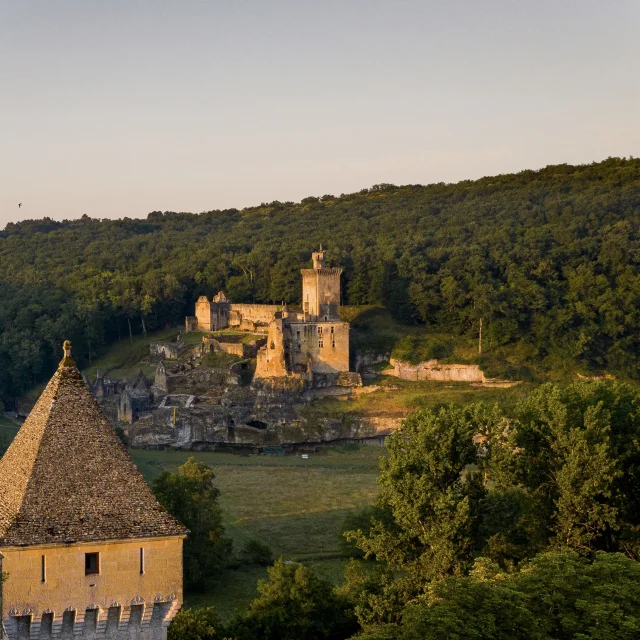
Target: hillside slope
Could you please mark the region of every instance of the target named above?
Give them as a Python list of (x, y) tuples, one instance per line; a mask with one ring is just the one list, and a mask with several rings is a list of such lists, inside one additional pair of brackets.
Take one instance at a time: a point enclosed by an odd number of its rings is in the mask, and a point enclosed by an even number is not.
[(586, 166), (557, 166), (447, 185), (409, 186), (378, 185), (355, 194), (304, 199), (300, 204), (275, 202), (243, 210), (212, 211), (200, 214), (152, 212), (145, 220), (28, 221), (9, 225), (0, 234), (0, 398), (7, 401), (52, 373), (63, 338), (74, 340), (74, 351), (83, 366), (120, 335), (182, 322), (197, 296), (223, 289), (234, 301), (298, 301), (300, 271), (313, 247), (323, 243), (331, 263), (345, 268), (343, 304), (382, 304), (404, 323), (427, 323), (432, 330), (474, 340), (483, 319), (484, 352), (550, 368), (574, 368), (639, 378), (640, 293), (638, 228), (640, 224), (640, 160), (612, 159)]

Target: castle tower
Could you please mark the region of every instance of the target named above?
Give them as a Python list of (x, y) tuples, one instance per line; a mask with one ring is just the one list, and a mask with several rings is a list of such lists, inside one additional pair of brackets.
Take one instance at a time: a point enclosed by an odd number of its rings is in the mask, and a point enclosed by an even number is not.
[(341, 290), (340, 277), (343, 269), (335, 268), (328, 268), (324, 266), (325, 252), (320, 246), (320, 250), (312, 253), (313, 269), (301, 269), (303, 283), (302, 302), (304, 314), (308, 314), (309, 321), (330, 322), (340, 321), (339, 307), (340, 309)]
[(158, 503), (85, 384), (72, 359), (67, 341), (64, 359), (0, 462), (0, 552), (3, 570), (10, 575), (0, 586), (0, 616), (10, 640), (33, 638), (111, 638), (133, 640), (161, 640), (166, 638), (166, 627), (182, 605), (182, 544), (187, 531)]
[(206, 296), (200, 296), (196, 302), (195, 307), (195, 316), (197, 321), (196, 324), (200, 331), (209, 331), (213, 329), (211, 319), (211, 304)]

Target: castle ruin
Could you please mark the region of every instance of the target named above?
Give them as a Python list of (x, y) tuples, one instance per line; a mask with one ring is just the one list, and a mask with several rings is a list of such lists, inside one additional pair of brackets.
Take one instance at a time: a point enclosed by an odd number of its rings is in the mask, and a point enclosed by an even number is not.
[(210, 301), (205, 295), (199, 298), (195, 306), (195, 316), (186, 318), (185, 327), (187, 332), (194, 331), (210, 332), (229, 328), (267, 334), (267, 343), (258, 350), (255, 379), (264, 379), (301, 376), (317, 374), (324, 375), (339, 374), (349, 372), (349, 324), (340, 319), (341, 284), (340, 279), (342, 269), (325, 267), (326, 252), (321, 248), (312, 254), (313, 268), (302, 269), (302, 308), (296, 311), (285, 306), (244, 304), (232, 303), (221, 291)]

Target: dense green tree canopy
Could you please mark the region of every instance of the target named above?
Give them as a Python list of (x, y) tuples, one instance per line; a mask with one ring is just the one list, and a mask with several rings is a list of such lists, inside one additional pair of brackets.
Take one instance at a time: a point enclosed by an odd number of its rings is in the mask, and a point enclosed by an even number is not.
[(547, 368), (605, 369), (636, 378), (640, 376), (640, 271), (640, 160), (610, 159), (600, 163), (578, 167), (563, 165), (451, 184), (395, 186), (382, 184), (350, 195), (307, 198), (298, 204), (275, 202), (243, 210), (208, 211), (200, 214), (152, 212), (146, 219), (52, 221), (48, 219), (10, 224), (0, 234), (0, 395), (8, 401), (53, 370), (61, 337), (74, 340), (74, 352), (81, 365), (119, 336), (182, 321), (199, 295), (224, 290), (234, 301), (297, 302), (301, 293), (299, 268), (307, 263), (311, 250), (323, 242), (331, 264), (344, 266), (344, 304), (383, 304), (404, 322), (419, 322), (458, 335), (476, 335), (482, 318), (485, 348), (494, 354), (507, 347), (523, 361), (542, 363)]
[(405, 607), (400, 624), (382, 626), (361, 640), (503, 640), (507, 638), (515, 640), (604, 640), (608, 639), (631, 640), (640, 635), (640, 599), (637, 594), (637, 586), (640, 579), (640, 565), (621, 554), (599, 553), (591, 563), (572, 552), (553, 552), (539, 555), (515, 573), (503, 575), (483, 562), (467, 577), (447, 579), (430, 584), (424, 596)]
[[(345, 586), (363, 628), (400, 623), (403, 606), (425, 596), (436, 582), (466, 576), (475, 560), (483, 559), (508, 572), (546, 566), (538, 554), (556, 551), (590, 559), (598, 558), (604, 576), (611, 552), (624, 554), (633, 564), (620, 566), (631, 571), (640, 557), (640, 528), (638, 499), (640, 483), (640, 393), (635, 385), (597, 381), (582, 381), (563, 387), (546, 383), (521, 400), (507, 418), (497, 407), (490, 408), (482, 404), (420, 411), (409, 417), (389, 439), (388, 457), (381, 459), (380, 493), (375, 510), (370, 511), (370, 522), (346, 534), (368, 555), (384, 565), (374, 578), (351, 569)], [(511, 596), (506, 582), (490, 589), (465, 581), (444, 583), (465, 586), (461, 594), (496, 612), (501, 597), (518, 609), (521, 595)], [(560, 566), (571, 573), (571, 561)], [(480, 637), (500, 637), (502, 632)], [(575, 637), (552, 634), (544, 637)], [(508, 589), (501, 596), (498, 587)]]

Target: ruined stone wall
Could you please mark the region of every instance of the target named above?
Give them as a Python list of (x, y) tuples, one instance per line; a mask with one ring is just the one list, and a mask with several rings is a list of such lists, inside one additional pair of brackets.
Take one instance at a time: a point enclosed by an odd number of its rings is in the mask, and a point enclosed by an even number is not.
[(231, 326), (237, 326), (242, 318), (257, 324), (268, 325), (274, 318), (275, 313), (280, 310), (280, 306), (276, 305), (246, 304), (237, 304), (233, 303), (229, 305), (230, 309), (230, 322)]
[(195, 305), (195, 316), (197, 320), (197, 326), (199, 331), (208, 331), (212, 330), (211, 321), (211, 303), (205, 296), (201, 296), (197, 301)]
[(152, 343), (150, 346), (150, 355), (158, 355), (170, 360), (175, 360), (180, 358), (182, 354), (193, 346), (183, 341), (178, 341), (174, 342), (164, 342)]
[(478, 365), (452, 364), (441, 364), (436, 360), (432, 360), (419, 363), (415, 365), (405, 362), (399, 360), (391, 359), (390, 364), (394, 369), (390, 374), (406, 380), (418, 381), (423, 380), (465, 382), (485, 382), (486, 378)]
[(237, 356), (244, 359), (256, 357), (258, 349), (268, 342), (266, 337), (258, 338), (247, 343), (240, 342), (239, 338), (243, 336), (225, 336), (219, 335), (214, 337), (210, 336), (204, 338), (203, 347), (204, 351), (218, 351)]
[(286, 339), (284, 334), (283, 327), (284, 323), (282, 319), (278, 319), (273, 321), (270, 325), (266, 345), (259, 350), (257, 354), (257, 362), (254, 377), (259, 378), (268, 378), (288, 375), (286, 360), (285, 346), (288, 348), (288, 344), (285, 345)]
[[(10, 640), (21, 638), (78, 638), (103, 637), (132, 640), (160, 640), (166, 637), (166, 627), (182, 605), (182, 539), (178, 537), (161, 538), (23, 547), (5, 547), (0, 550), (4, 557), (2, 569), (10, 574), (10, 579), (3, 584), (3, 620)], [(85, 575), (85, 553), (99, 553), (99, 574)], [(42, 580), (42, 556), (45, 560), (45, 581)], [(140, 549), (143, 549), (143, 572), (140, 563)]]
[(230, 320), (230, 304), (227, 302), (214, 302), (211, 303), (211, 318), (210, 325), (212, 331), (217, 331), (228, 327)]
[(155, 387), (158, 391), (167, 393), (169, 390), (168, 378), (166, 368), (162, 361), (158, 363), (156, 368), (153, 387)]
[(292, 323), (289, 328), (289, 338), (291, 345), (292, 362), (295, 368), (305, 367), (310, 357), (313, 372), (322, 373), (329, 373), (349, 370), (349, 324), (340, 322), (330, 323)]
[(228, 354), (234, 355), (242, 358), (246, 357), (246, 345), (239, 343), (218, 342), (217, 346), (218, 350)]

